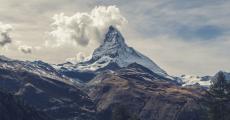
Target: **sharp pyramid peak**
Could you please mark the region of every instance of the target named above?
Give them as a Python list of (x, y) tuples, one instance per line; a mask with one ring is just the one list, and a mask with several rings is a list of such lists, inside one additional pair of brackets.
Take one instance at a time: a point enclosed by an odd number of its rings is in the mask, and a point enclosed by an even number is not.
[(117, 64), (121, 67), (127, 67), (128, 65), (133, 63), (137, 63), (143, 66), (144, 66), (152, 71), (161, 75), (167, 75), (167, 73), (163, 70), (151, 60), (147, 57), (143, 55), (131, 47), (128, 46), (125, 42), (125, 40), (119, 30), (113, 26), (108, 27), (108, 31), (105, 35), (104, 42), (96, 49), (94, 50), (91, 61), (89, 62), (94, 64), (97, 63), (99, 61), (104, 61), (101, 63), (108, 63), (113, 62)]
[(120, 45), (118, 44), (122, 45), (120, 44), (125, 44), (125, 41), (122, 35), (118, 29), (113, 26), (110, 26), (107, 33), (106, 33), (104, 41), (102, 45), (108, 43), (111, 45)]

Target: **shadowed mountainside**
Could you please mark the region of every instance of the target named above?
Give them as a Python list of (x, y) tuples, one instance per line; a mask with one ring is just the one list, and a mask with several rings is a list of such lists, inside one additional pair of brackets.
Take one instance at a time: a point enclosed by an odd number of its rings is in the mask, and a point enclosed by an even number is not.
[(21, 101), (17, 98), (12, 95), (8, 94), (9, 93), (5, 93), (1, 91), (0, 92), (0, 119), (3, 120), (55, 120), (53, 119), (52, 119), (45, 114), (41, 112), (38, 112), (33, 109), (32, 108), (27, 106)]

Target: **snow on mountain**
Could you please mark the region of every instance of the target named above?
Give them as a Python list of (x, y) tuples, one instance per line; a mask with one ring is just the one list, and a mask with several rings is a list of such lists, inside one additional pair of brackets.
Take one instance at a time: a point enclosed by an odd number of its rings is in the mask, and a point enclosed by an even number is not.
[[(54, 68), (49, 64), (41, 61), (32, 61), (34, 62), (26, 61), (22, 61), (10, 59), (3, 56), (4, 57), (0, 57), (0, 88), (9, 92), (19, 97), (25, 101), (28, 105), (33, 106), (41, 111), (45, 112), (51, 116), (55, 119), (62, 120), (64, 119), (73, 120), (74, 118), (82, 120), (83, 119), (92, 120), (91, 117), (94, 118), (94, 104), (81, 88), (80, 84), (76, 80), (72, 80), (72, 79), (65, 76)], [(85, 114), (78, 114), (83, 113)], [(65, 111), (65, 113), (62, 112)]]
[(23, 71), (39, 75), (40, 76), (41, 76), (58, 80), (69, 84), (73, 84), (77, 82), (68, 78), (61, 74), (54, 68), (49, 64), (42, 61), (25, 61), (15, 60), (8, 58), (4, 56), (0, 56), (0, 70), (9, 70), (17, 72), (18, 71)]
[(198, 84), (205, 87), (209, 87), (211, 85), (211, 81), (212, 77), (210, 76), (206, 76), (202, 77), (190, 75), (182, 75), (180, 78), (182, 86), (189, 86)]
[(9, 61), (12, 60), (2, 55), (0, 55), (0, 60), (5, 61)]
[[(215, 83), (219, 74), (218, 73), (223, 71), (220, 71), (213, 76), (204, 76), (202, 77), (190, 75), (182, 75), (182, 76), (178, 78), (178, 82), (182, 84), (182, 86), (189, 86), (198, 84), (204, 87), (208, 87), (213, 83)], [(229, 84), (230, 82), (230, 73), (227, 72), (223, 72), (225, 79)]]
[(110, 26), (108, 31), (106, 35), (105, 36), (104, 42), (93, 52), (92, 57), (90, 60), (80, 63), (74, 65), (68, 64), (57, 65), (56, 68), (65, 69), (70, 70), (89, 71), (95, 71), (97, 70), (105, 67), (112, 63), (116, 63), (119, 67), (126, 67), (131, 64), (133, 63), (137, 63), (149, 69), (155, 73), (164, 76), (168, 76), (166, 72), (163, 70), (151, 60), (147, 57), (135, 50), (131, 47), (127, 46), (123, 37), (119, 31), (115, 28), (112, 26)]

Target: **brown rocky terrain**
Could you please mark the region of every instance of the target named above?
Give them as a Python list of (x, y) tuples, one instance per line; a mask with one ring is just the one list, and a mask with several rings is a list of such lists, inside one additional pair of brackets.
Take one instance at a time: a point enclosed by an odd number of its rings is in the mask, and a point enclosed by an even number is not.
[[(141, 69), (137, 70), (137, 68), (124, 68), (126, 69), (119, 70), (115, 72), (107, 72), (103, 73), (97, 77), (89, 83), (89, 95), (95, 102), (97, 107), (97, 111), (102, 115), (100, 120), (107, 120), (112, 119), (113, 113), (117, 107), (121, 106), (127, 110), (129, 114), (137, 116), (142, 120), (203, 120), (205, 116), (203, 113), (205, 112), (201, 103), (204, 102), (204, 98), (206, 97), (206, 92), (204, 89), (192, 88), (184, 88), (179, 86), (171, 81), (155, 77), (151, 74), (147, 74), (140, 70)], [(129, 77), (131, 76), (137, 76), (135, 77)]]

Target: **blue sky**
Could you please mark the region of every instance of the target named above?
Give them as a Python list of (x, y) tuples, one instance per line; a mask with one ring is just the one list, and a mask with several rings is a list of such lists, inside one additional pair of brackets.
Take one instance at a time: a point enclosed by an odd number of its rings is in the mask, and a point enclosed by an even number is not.
[[(207, 74), (211, 75), (220, 70), (230, 71), (230, 54), (229, 50), (230, 46), (230, 37), (229, 33), (230, 27), (230, 0), (143, 0), (124, 0), (120, 1), (116, 0), (63, 0), (19, 0), (0, 0), (0, 22), (13, 25), (14, 30), (10, 33), (13, 43), (3, 47), (0, 47), (0, 53), (10, 57), (25, 60), (35, 60), (40, 59), (52, 63), (58, 63), (62, 62), (67, 58), (75, 56), (79, 52), (89, 55), (98, 44), (83, 47), (81, 46), (64, 45), (57, 48), (52, 48), (46, 47), (41, 49), (42, 44), (49, 38), (45, 34), (51, 30), (50, 24), (53, 22), (52, 17), (55, 14), (64, 13), (68, 16), (72, 16), (77, 12), (89, 12), (96, 6), (104, 6), (115, 5), (128, 22), (121, 30), (127, 40), (128, 44), (149, 57), (158, 64), (170, 74), (176, 75), (185, 74), (205, 75)], [(33, 49), (30, 54), (24, 54), (18, 50), (18, 45)]]

